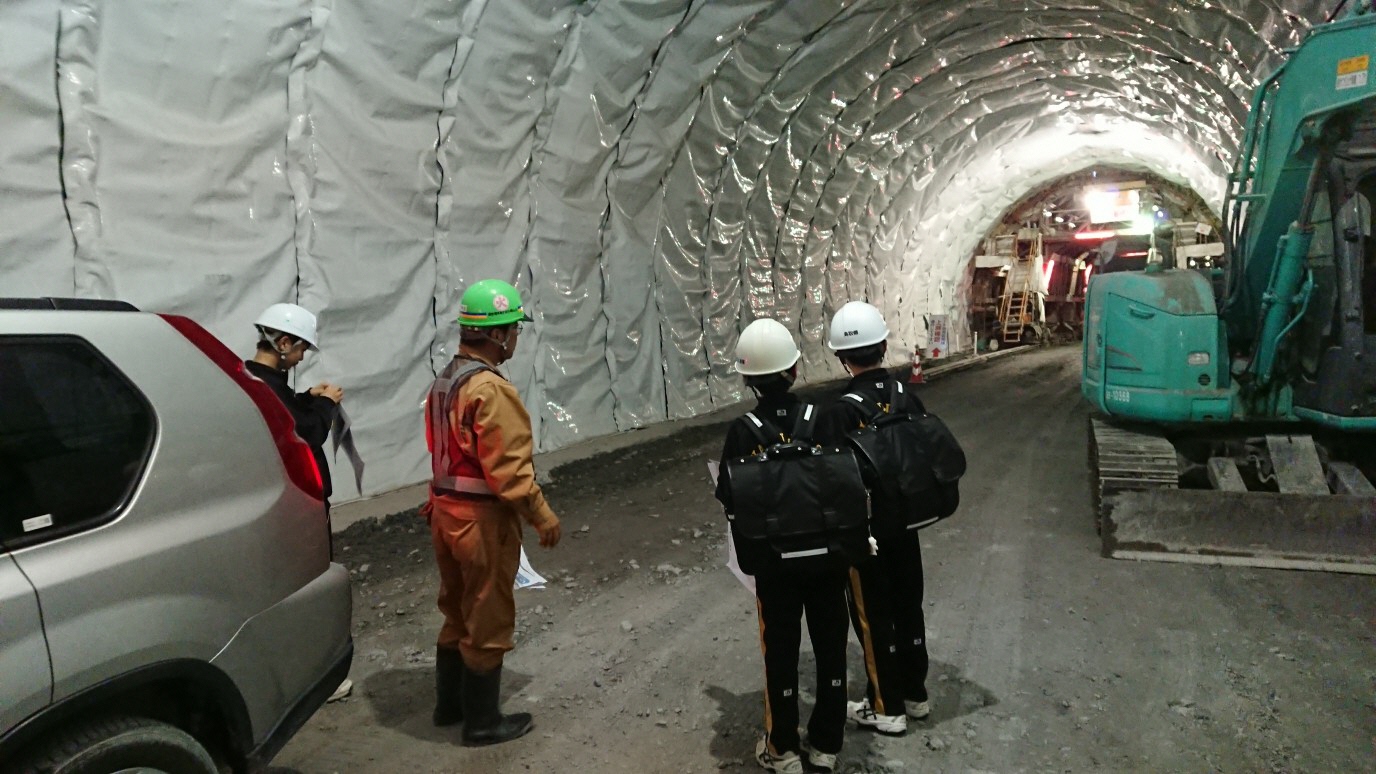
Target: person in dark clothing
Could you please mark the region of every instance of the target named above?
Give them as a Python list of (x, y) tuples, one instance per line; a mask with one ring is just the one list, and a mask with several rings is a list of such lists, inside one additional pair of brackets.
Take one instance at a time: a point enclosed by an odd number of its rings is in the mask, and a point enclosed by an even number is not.
[[(267, 384), (293, 417), (297, 434), (310, 448), (321, 478), (323, 496), (327, 516), (332, 488), (332, 480), (324, 449), (324, 445), (335, 422), (343, 396), (343, 389), (325, 381), (303, 392), (294, 392), (288, 382), (288, 372), (302, 361), (307, 351), (317, 349), (318, 338), (316, 317), (306, 309), (294, 304), (278, 303), (267, 308), (259, 317), (255, 325), (259, 335), (254, 358), (245, 362), (246, 371)], [(352, 681), (346, 678), (327, 701), (335, 701), (351, 693)]]
[(332, 492), (331, 476), (323, 447), (339, 410), (344, 391), (338, 386), (323, 382), (303, 392), (293, 392), (288, 381), (288, 372), (302, 361), (306, 351), (316, 349), (317, 329), (315, 315), (295, 304), (274, 304), (261, 314), (256, 325), (260, 336), (254, 358), (245, 362), (246, 371), (267, 384), (289, 410), (295, 422), (297, 434), (310, 446), (322, 480), (323, 492), (327, 502)]
[[(766, 686), (765, 732), (756, 749), (756, 761), (767, 771), (802, 774), (800, 752), (806, 754), (813, 766), (829, 771), (834, 770), (843, 739), (846, 709), (845, 654), (848, 623), (845, 590), (848, 563), (841, 558), (796, 570), (769, 547), (739, 537), (732, 522), (732, 534), (742, 572), (754, 576)], [(789, 441), (782, 433), (792, 431), (805, 405), (789, 391), (796, 377), (799, 351), (787, 329), (775, 320), (763, 319), (751, 323), (742, 333), (737, 349), (736, 371), (742, 374), (759, 399), (753, 415), (780, 429), (780, 442)], [(731, 520), (735, 511), (726, 472), (728, 462), (764, 451), (757, 435), (746, 425), (749, 415), (729, 426), (715, 495)], [(808, 723), (807, 741), (799, 738), (798, 673), (801, 621), (804, 612), (816, 662), (816, 702)]]
[[(852, 622), (864, 650), (868, 681), (866, 699), (848, 703), (848, 716), (859, 725), (892, 735), (905, 732), (908, 718), (924, 719), (931, 713), (925, 684), (929, 663), (922, 606), (924, 588), (921, 554), (917, 531), (883, 527), (903, 520), (875, 513), (870, 526), (878, 552), (852, 569), (848, 592)], [(844, 444), (847, 434), (864, 426), (870, 406), (885, 407), (889, 403), (895, 378), (882, 367), (889, 330), (878, 309), (864, 302), (849, 302), (838, 311), (831, 322), (828, 343), (852, 378), (844, 392), (862, 397), (864, 406), (843, 397), (825, 407), (818, 421), (817, 441), (824, 444)], [(922, 414), (925, 410), (919, 398), (904, 391), (909, 411)]]

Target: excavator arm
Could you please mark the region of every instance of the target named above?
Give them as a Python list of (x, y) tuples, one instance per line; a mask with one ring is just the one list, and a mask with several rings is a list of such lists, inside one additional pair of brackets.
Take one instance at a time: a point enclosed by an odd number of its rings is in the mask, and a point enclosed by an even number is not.
[[(1376, 79), (1370, 76), (1376, 49), (1376, 16), (1365, 1), (1346, 19), (1314, 29), (1289, 59), (1257, 88), (1237, 162), (1229, 181), (1226, 233), (1230, 241), (1227, 297), (1220, 311), (1227, 325), (1232, 354), (1242, 360), (1239, 378), (1248, 415), (1283, 416), (1290, 413), (1288, 373), (1278, 373), (1284, 344), (1308, 309), (1315, 282), (1307, 266), (1316, 220), (1315, 206), (1325, 188), (1333, 157), (1353, 139), (1355, 129), (1371, 121), (1376, 105)], [(1332, 212), (1324, 212), (1319, 220), (1330, 221)]]

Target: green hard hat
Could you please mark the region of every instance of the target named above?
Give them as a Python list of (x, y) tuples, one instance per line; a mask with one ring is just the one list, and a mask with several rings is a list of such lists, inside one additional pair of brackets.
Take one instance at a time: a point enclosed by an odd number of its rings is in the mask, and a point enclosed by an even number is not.
[(524, 311), (521, 298), (515, 287), (508, 283), (497, 279), (487, 279), (476, 282), (468, 287), (461, 297), (460, 312), (457, 322), (463, 326), (476, 327), (497, 327), (532, 320)]

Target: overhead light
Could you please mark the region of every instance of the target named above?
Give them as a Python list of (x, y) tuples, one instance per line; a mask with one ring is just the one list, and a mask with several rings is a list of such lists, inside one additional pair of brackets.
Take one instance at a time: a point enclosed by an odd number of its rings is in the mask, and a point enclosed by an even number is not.
[(1091, 223), (1109, 223), (1130, 220), (1141, 211), (1140, 192), (1136, 189), (1120, 189), (1115, 187), (1089, 186), (1083, 190), (1082, 200), (1089, 213)]
[(1145, 214), (1141, 214), (1133, 219), (1133, 227), (1125, 231), (1129, 234), (1142, 235), (1150, 234), (1153, 227), (1153, 218)]
[(1115, 236), (1119, 233), (1115, 230), (1110, 229), (1106, 230), (1083, 231), (1074, 233), (1074, 238), (1078, 240), (1098, 240), (1107, 239)]

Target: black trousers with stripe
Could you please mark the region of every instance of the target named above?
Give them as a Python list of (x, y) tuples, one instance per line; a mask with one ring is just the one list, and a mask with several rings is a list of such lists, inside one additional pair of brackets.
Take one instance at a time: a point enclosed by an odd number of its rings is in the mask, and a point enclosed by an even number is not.
[(834, 754), (841, 750), (845, 723), (846, 681), (845, 655), (847, 636), (846, 569), (836, 568), (811, 571), (776, 570), (755, 576), (762, 651), (765, 668), (765, 713), (766, 735), (771, 753), (800, 752), (798, 690), (798, 670), (802, 619), (805, 612), (816, 663), (816, 700), (807, 726), (809, 742), (819, 752)]
[(852, 624), (864, 651), (867, 680), (867, 695), (875, 712), (885, 715), (904, 714), (903, 700), (924, 701), (928, 698), (925, 685), (929, 664), (922, 604), (924, 590), (921, 554), (916, 530), (877, 537), (879, 555), (870, 557), (852, 570), (848, 594)]

